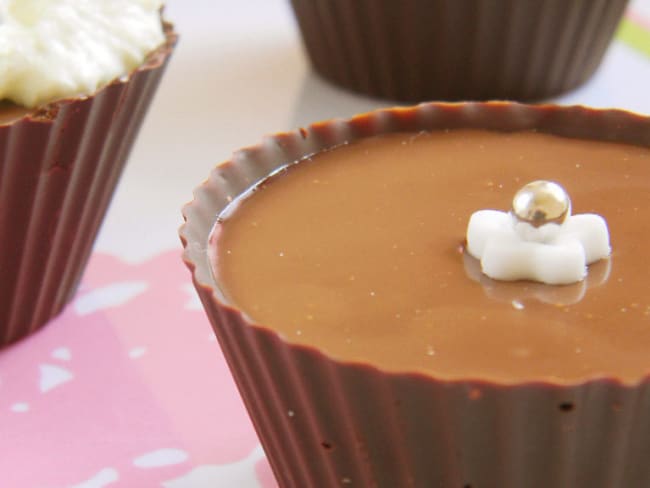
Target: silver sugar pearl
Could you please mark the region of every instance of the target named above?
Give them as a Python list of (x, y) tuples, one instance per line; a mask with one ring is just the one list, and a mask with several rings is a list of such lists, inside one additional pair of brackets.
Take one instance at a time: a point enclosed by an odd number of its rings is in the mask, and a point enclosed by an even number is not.
[(571, 202), (568, 194), (563, 187), (554, 182), (543, 180), (538, 180), (527, 184), (520, 189), (515, 195), (512, 202), (512, 212), (517, 220), (531, 224), (534, 228), (549, 223), (561, 224), (571, 214)]

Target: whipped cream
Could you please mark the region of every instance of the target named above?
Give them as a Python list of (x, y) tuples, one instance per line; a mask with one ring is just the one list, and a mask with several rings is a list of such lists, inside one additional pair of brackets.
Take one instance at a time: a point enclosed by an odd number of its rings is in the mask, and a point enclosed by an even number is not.
[(0, 100), (9, 100), (17, 104), (32, 108), (59, 99), (93, 94), (100, 87), (128, 73), (142, 63), (147, 54), (163, 43), (164, 35), (160, 16), (161, 0), (0, 0)]
[(591, 214), (570, 215), (570, 204), (566, 213), (562, 217), (562, 221), (535, 224), (519, 219), (516, 212), (503, 212), (495, 210), (480, 210), (471, 215), (467, 230), (467, 251), (474, 257), (480, 260), (482, 272), (493, 279), (510, 281), (519, 280), (530, 280), (554, 285), (575, 283), (584, 279), (587, 273), (587, 265), (609, 256), (611, 250), (607, 223), (600, 215)]

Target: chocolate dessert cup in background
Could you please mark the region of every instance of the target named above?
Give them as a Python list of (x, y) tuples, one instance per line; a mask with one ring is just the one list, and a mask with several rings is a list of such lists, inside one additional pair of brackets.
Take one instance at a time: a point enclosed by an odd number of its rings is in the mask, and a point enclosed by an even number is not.
[(0, 105), (0, 346), (11, 343), (43, 326), (47, 321), (58, 314), (74, 294), (108, 205), (141, 124), (178, 38), (170, 24), (165, 24), (166, 42), (150, 54), (139, 67), (89, 96), (64, 99), (36, 109), (25, 109), (6, 103)]
[(340, 86), (376, 97), (398, 101), (509, 99), (514, 100), (540, 100), (577, 87), (591, 76), (599, 65), (627, 5), (627, 0), (499, 0), (488, 2), (477, 0), (458, 1), (454, 0), (291, 0), (307, 53), (316, 72)]
[(228, 302), (213, 275), (208, 255), (208, 239), (218, 216), (229, 203), (278, 168), (320, 151), (380, 134), (470, 128), (504, 132), (533, 131), (577, 139), (608, 141), (650, 148), (650, 118), (614, 110), (593, 110), (580, 107), (530, 106), (511, 103), (470, 103), (462, 104), (425, 104), (412, 108), (376, 111), (347, 120), (324, 121), (301, 130), (267, 137), (261, 144), (237, 151), (230, 160), (215, 168), (207, 181), (195, 190), (194, 200), (183, 209), (186, 222), (180, 230), (186, 263), (281, 488), (349, 486), (361, 487), (530, 488), (566, 487), (579, 488), (624, 488), (650, 485), (650, 469), (645, 461), (650, 445), (650, 379), (641, 371), (642, 380), (628, 383), (614, 373), (591, 376), (585, 381), (538, 379), (503, 383), (478, 376), (451, 380), (420, 372), (387, 372), (373, 364), (335, 360), (316, 347), (294, 344), (270, 328), (252, 322), (246, 314)]

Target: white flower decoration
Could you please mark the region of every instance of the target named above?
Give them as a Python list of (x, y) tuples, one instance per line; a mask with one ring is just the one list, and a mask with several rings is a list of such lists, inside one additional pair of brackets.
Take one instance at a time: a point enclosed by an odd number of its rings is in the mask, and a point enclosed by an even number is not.
[(593, 214), (570, 215), (570, 201), (565, 191), (555, 183), (544, 181), (536, 181), (524, 186), (514, 197), (512, 211), (480, 210), (471, 215), (467, 230), (467, 251), (480, 261), (482, 272), (493, 279), (510, 281), (519, 280), (530, 280), (554, 285), (574, 283), (583, 280), (587, 273), (587, 265), (609, 256), (611, 250), (607, 224), (601, 216)]

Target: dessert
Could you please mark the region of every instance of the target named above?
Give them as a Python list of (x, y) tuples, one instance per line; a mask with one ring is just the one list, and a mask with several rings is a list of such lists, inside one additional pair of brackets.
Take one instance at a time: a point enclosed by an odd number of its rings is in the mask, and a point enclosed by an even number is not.
[(176, 42), (172, 26), (161, 21), (160, 2), (121, 0), (115, 2), (31, 1), (3, 0), (0, 4), (0, 48), (3, 58), (0, 73), (0, 235), (0, 345), (11, 343), (42, 326), (62, 309), (74, 293), (100, 224), (141, 123)]
[(502, 99), (532, 100), (545, 98), (576, 87), (589, 78), (597, 68), (611, 40), (628, 0), (600, 1), (576, 0), (572, 1), (550, 0), (509, 2), (504, 1), (408, 0), (397, 1), (383, 0), (291, 0), (292, 5), (308, 56), (316, 72), (331, 82), (354, 91), (381, 98), (404, 101)]
[[(187, 222), (181, 231), (187, 264), (281, 487), (375, 486), (380, 487), (613, 487), (646, 486), (650, 473), (643, 460), (650, 442), (647, 425), (650, 325), (646, 295), (647, 264), (638, 259), (650, 226), (637, 218), (650, 193), (650, 119), (624, 112), (501, 103), (437, 104), (375, 112), (346, 121), (327, 121), (293, 133), (275, 135), (260, 145), (237, 152), (230, 161), (216, 168), (184, 212)], [(576, 283), (558, 286), (493, 280), (475, 272), (477, 260), (465, 252), (465, 234), (471, 213), (481, 209), (508, 209), (514, 195), (525, 183), (541, 179), (561, 182), (571, 197), (573, 213), (601, 213), (611, 232), (611, 254), (590, 264), (587, 276)]]

